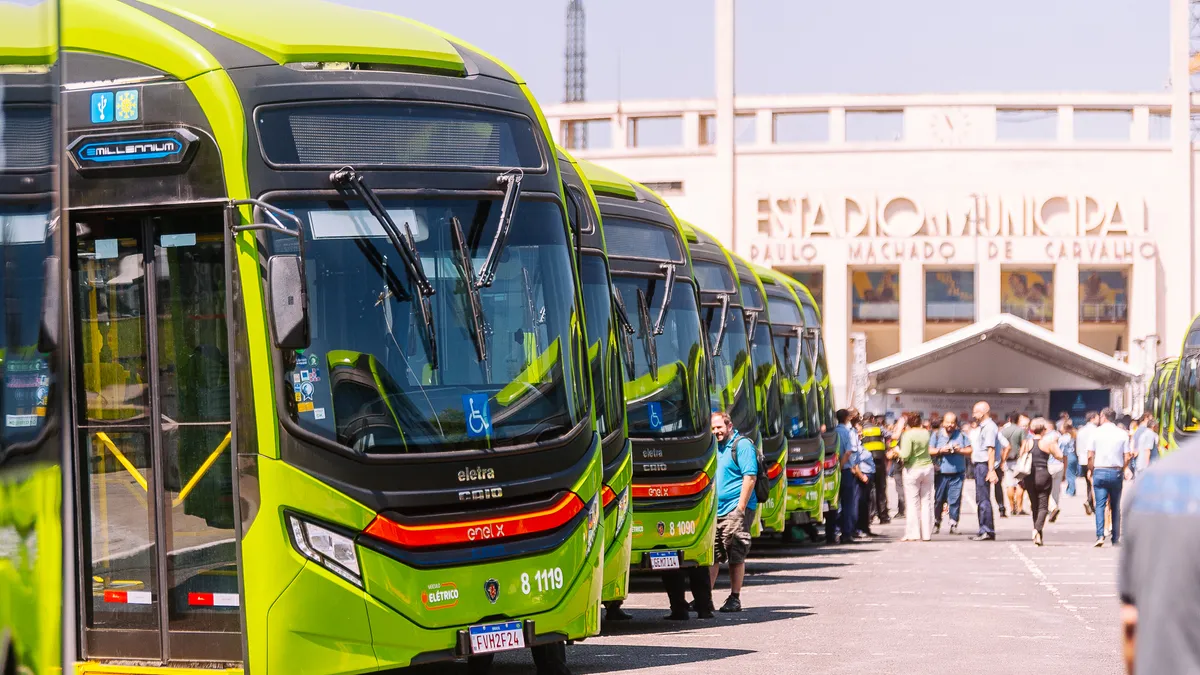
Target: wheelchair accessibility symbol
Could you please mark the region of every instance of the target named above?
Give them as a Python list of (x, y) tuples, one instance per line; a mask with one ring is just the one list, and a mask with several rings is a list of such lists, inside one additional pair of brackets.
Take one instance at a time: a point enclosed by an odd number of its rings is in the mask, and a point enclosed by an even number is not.
[(647, 404), (649, 425), (652, 430), (657, 431), (661, 430), (663, 423), (662, 406), (661, 402), (650, 402)]
[(473, 438), (490, 436), (491, 423), (488, 394), (469, 394), (462, 397), (463, 408), (467, 429), (467, 436)]

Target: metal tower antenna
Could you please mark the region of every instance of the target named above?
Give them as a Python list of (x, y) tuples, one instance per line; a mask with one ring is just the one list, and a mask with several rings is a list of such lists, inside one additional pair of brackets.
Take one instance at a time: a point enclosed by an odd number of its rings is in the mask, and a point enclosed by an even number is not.
[[(586, 97), (586, 49), (585, 45), (586, 25), (586, 16), (582, 0), (569, 0), (566, 15), (565, 80), (564, 102), (583, 102)], [(587, 127), (583, 122), (570, 125), (569, 132), (572, 137), (568, 139), (568, 148), (587, 148)]]

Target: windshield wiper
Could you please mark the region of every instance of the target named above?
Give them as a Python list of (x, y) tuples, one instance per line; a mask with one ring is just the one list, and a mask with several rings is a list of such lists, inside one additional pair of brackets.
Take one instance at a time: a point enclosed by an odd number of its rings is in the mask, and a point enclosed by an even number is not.
[(472, 260), (470, 256), (460, 222), (456, 216), (451, 218), (453, 251), (466, 287), (472, 324), (472, 336), (479, 361), (483, 367), (487, 381), (491, 383), (491, 370), (487, 352), (487, 337), (490, 332), (483, 315), (480, 290), (477, 284)]
[(721, 355), (722, 344), (726, 333), (728, 312), (730, 298), (728, 294), (720, 294), (721, 306), (720, 325), (713, 349), (713, 356), (716, 357)]
[(676, 265), (672, 263), (664, 263), (659, 267), (666, 270), (666, 276), (664, 294), (663, 300), (657, 317), (654, 324), (653, 335), (656, 336), (663, 334), (664, 330), (664, 324), (666, 312), (671, 300), (674, 288), (674, 283), (676, 275)]
[(646, 355), (651, 376), (653, 380), (658, 380), (657, 352), (655, 336), (652, 332), (649, 315), (648, 301), (645, 292), (638, 288), (637, 295), (639, 323), (644, 334)]
[(755, 334), (760, 310), (750, 310), (747, 312), (748, 318), (748, 342), (752, 347), (755, 343)]
[(505, 194), (501, 206), (501, 212), (496, 234), (493, 240), (487, 256), (481, 268), (477, 286), (482, 287), (490, 287), (493, 283), (500, 256), (511, 228), (512, 221), (520, 195), (523, 172), (519, 169), (513, 169), (497, 178), (497, 182), (505, 184)]
[(374, 192), (365, 182), (362, 176), (352, 167), (345, 167), (330, 174), (330, 182), (337, 187), (350, 189), (364, 202), (368, 210), (381, 226), (390, 242), (400, 254), (407, 272), (418, 293), (418, 306), (426, 332), (428, 361), (431, 368), (435, 370), (438, 368), (436, 337), (431, 305), (429, 298), (435, 293), (435, 289), (422, 268), (412, 235), (410, 223), (405, 223), (404, 233), (400, 231)]
[(620, 325), (620, 337), (624, 352), (627, 371), (632, 378), (634, 368), (634, 359), (632, 337), (636, 331), (629, 319), (622, 295), (616, 286), (612, 286), (611, 290), (617, 317)]

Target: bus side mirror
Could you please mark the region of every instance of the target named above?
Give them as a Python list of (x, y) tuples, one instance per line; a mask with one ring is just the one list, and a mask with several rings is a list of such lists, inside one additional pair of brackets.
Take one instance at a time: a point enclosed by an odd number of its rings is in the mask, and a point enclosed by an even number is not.
[(269, 303), (271, 325), (276, 346), (284, 350), (306, 349), (309, 345), (309, 332), (306, 290), (304, 285), (303, 262), (299, 255), (273, 255), (268, 259)]
[(40, 352), (47, 353), (55, 351), (60, 343), (59, 339), (61, 306), (61, 286), (58, 256), (48, 256), (43, 263), (43, 269), (44, 279), (40, 323), (37, 347)]

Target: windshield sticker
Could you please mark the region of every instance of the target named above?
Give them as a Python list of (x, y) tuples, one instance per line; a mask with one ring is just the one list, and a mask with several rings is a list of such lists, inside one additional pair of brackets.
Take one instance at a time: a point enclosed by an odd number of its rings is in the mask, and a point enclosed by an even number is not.
[[(314, 240), (331, 239), (374, 238), (386, 238), (387, 234), (377, 219), (366, 208), (334, 211), (312, 211), (309, 215), (312, 236)], [(429, 236), (428, 227), (418, 218), (415, 209), (389, 209), (387, 212), (402, 234), (410, 230), (415, 243), (425, 241)]]
[(292, 377), (294, 385), (298, 385), (301, 381), (299, 373), (293, 373)]
[(791, 420), (791, 435), (796, 436), (800, 435), (801, 431), (801, 426), (800, 421), (798, 417), (792, 417)]
[(307, 382), (302, 382), (299, 386), (299, 391), (302, 401), (312, 401), (315, 393), (315, 387), (311, 381)]
[(489, 398), (487, 394), (464, 394), (462, 398), (463, 411), (466, 419), (467, 433), (468, 437), (473, 438), (490, 436), (491, 422), (489, 407)]
[(308, 356), (308, 364), (314, 368), (318, 365), (319, 360), (317, 354), (312, 354)]
[(180, 247), (187, 247), (196, 245), (196, 233), (186, 233), (184, 234), (163, 234), (160, 238), (160, 243), (163, 248)]
[(311, 375), (310, 370), (300, 370), (300, 378), (302, 382), (306, 382), (310, 381)]
[(325, 420), (325, 408), (321, 408), (315, 408), (313, 411), (315, 420)]
[(649, 402), (647, 405), (649, 424), (650, 428), (655, 431), (660, 431), (663, 426), (663, 414), (661, 402)]
[(100, 239), (95, 241), (95, 259), (99, 260), (104, 259), (118, 258), (118, 239), (112, 239)]
[(297, 407), (298, 412), (302, 413), (307, 412), (311, 412), (314, 410), (314, 406), (312, 402), (300, 402)]

